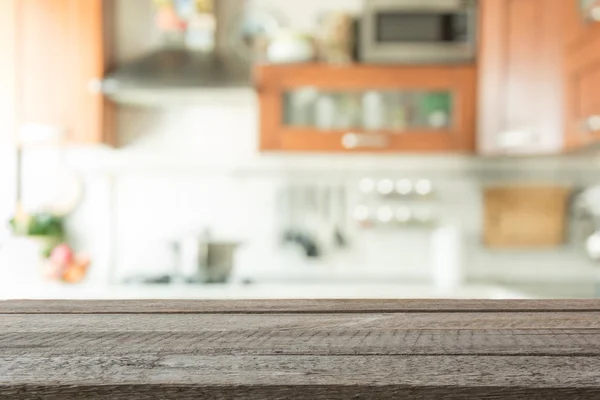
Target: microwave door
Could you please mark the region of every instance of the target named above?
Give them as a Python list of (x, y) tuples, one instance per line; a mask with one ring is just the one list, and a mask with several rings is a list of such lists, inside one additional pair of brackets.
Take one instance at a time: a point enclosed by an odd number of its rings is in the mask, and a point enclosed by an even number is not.
[(383, 12), (376, 15), (375, 33), (377, 43), (385, 44), (388, 43), (409, 43), (436, 44), (438, 43), (449, 44), (465, 42), (467, 39), (466, 15), (452, 14), (438, 14), (411, 12), (412, 13), (401, 13), (397, 12), (393, 13)]
[(394, 7), (375, 7), (371, 4), (371, 10), (365, 17), (363, 21), (363, 32), (362, 51), (365, 62), (386, 62), (421, 63), (467, 61), (474, 59), (475, 51), (476, 7), (470, 7), (438, 8), (434, 10), (430, 7), (423, 7), (423, 3), (419, 2), (420, 7), (413, 1), (414, 6), (406, 6), (396, 3)]

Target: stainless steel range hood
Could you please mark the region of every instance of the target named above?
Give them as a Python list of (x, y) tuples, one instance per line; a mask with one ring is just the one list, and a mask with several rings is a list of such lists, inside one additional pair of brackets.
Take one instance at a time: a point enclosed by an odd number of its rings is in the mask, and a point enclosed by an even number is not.
[(242, 87), (249, 85), (249, 73), (248, 62), (234, 55), (225, 55), (214, 53), (206, 53), (174, 48), (164, 48), (152, 53), (133, 63), (118, 69), (107, 77), (107, 83), (117, 89), (137, 88), (160, 89), (214, 88)]
[(197, 53), (181, 49), (173, 49), (169, 48), (156, 51), (130, 64), (117, 69), (106, 77), (103, 83), (103, 92), (111, 99), (117, 103), (147, 105), (175, 105), (179, 103), (192, 103), (230, 92), (247, 91), (250, 87), (250, 70), (248, 66), (248, 62), (234, 55), (219, 55), (215, 53)]
[(215, 50), (208, 52), (188, 49), (181, 45), (166, 44), (130, 63), (118, 67), (106, 76), (102, 85), (103, 92), (110, 98), (119, 103), (148, 104), (154, 105), (184, 103), (192, 102), (226, 92), (248, 90), (251, 86), (251, 63), (233, 51), (228, 37), (230, 24), (241, 14), (245, 2), (237, 0), (215, 0), (217, 25), (215, 39)]

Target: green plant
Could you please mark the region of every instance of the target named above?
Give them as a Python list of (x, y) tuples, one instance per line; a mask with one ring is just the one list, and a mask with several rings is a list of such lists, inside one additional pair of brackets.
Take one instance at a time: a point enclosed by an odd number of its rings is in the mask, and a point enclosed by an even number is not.
[(42, 256), (47, 258), (55, 247), (64, 241), (65, 236), (64, 219), (60, 217), (47, 213), (39, 213), (26, 216), (23, 220), (19, 222), (14, 218), (8, 222), (14, 234), (18, 236), (23, 236), (35, 238), (42, 244), (41, 249)]
[(41, 236), (64, 237), (65, 232), (64, 227), (64, 222), (63, 218), (46, 213), (36, 214), (30, 215), (22, 226), (18, 227), (16, 221), (13, 217), (10, 222), (10, 225), (14, 233), (18, 235), (29, 236)]

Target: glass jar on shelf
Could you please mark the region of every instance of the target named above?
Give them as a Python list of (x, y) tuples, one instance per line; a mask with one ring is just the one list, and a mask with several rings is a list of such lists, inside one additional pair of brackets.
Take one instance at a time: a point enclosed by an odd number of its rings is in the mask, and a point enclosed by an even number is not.
[(382, 92), (374, 91), (368, 91), (363, 94), (362, 99), (362, 116), (363, 128), (368, 131), (378, 131), (384, 129), (386, 124), (386, 106)]
[(317, 129), (324, 130), (332, 130), (336, 128), (336, 123), (338, 116), (337, 104), (335, 96), (333, 94), (324, 92), (320, 94), (315, 107), (315, 124)]

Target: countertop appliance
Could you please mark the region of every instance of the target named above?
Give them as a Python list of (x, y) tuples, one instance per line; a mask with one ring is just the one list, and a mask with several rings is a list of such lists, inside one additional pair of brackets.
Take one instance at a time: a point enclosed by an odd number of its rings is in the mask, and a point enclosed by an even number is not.
[(179, 254), (180, 264), (177, 278), (181, 281), (193, 283), (225, 283), (229, 278), (234, 265), (234, 260), (235, 252), (240, 245), (240, 242), (226, 241), (217, 241), (213, 240), (207, 231), (203, 236), (192, 235), (184, 237), (175, 244)]
[(370, 0), (365, 3), (365, 9), (361, 26), (361, 57), (363, 62), (372, 63), (445, 63), (466, 62), (475, 60), (478, 0)]

